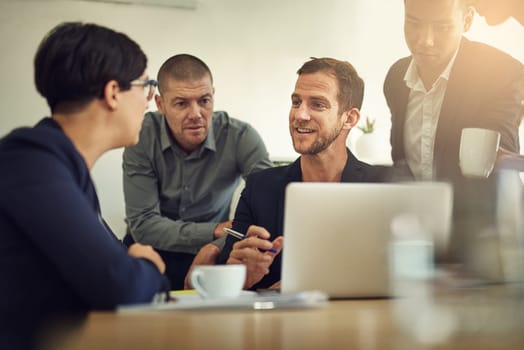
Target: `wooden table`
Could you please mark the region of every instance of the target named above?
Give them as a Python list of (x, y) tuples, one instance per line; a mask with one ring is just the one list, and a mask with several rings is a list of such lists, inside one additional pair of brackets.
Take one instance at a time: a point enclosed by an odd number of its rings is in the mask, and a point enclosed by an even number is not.
[(144, 311), (128, 313), (92, 312), (82, 328), (58, 344), (54, 344), (52, 348), (73, 350), (88, 349), (262, 349), (389, 349), (524, 349), (524, 308), (521, 293), (508, 295), (506, 287), (502, 293), (500, 287), (483, 287), (464, 290), (453, 289), (437, 295), (431, 290), (417, 289), (413, 295), (392, 299), (330, 301), (324, 307), (313, 309), (289, 310), (220, 310), (198, 311)]

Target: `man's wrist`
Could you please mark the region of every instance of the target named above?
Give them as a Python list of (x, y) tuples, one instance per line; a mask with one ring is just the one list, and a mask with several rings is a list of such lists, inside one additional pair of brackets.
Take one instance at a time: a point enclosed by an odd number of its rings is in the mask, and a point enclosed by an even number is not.
[(225, 244), (226, 238), (226, 236), (225, 236), (220, 238), (213, 240), (215, 241), (209, 242), (212, 244), (217, 247), (220, 252), (223, 248)]

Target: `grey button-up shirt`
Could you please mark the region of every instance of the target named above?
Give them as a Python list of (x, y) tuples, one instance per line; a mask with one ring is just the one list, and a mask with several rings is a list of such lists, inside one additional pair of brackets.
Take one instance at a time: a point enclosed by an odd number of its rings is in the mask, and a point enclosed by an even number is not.
[(174, 142), (164, 116), (157, 112), (150, 112), (146, 114), (140, 135), (140, 142), (136, 145), (125, 149), (123, 157), (124, 192), (126, 205), (126, 220), (129, 230), (135, 241), (150, 245), (159, 249), (196, 254), (201, 247), (214, 240), (213, 231), (218, 223), (228, 220), (230, 205), (233, 193), (241, 178), (252, 172), (272, 166), (266, 148), (259, 134), (249, 124), (230, 117), (226, 112), (214, 112), (212, 124), (208, 135), (202, 146), (188, 155)]

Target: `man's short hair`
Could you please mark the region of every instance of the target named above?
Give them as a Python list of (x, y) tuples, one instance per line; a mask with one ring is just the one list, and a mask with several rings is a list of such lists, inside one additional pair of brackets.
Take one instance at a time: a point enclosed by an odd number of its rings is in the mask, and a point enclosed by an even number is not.
[[(475, 2), (475, 0), (454, 0), (457, 1), (462, 8), (464, 10), (471, 6), (473, 6)], [(407, 0), (404, 0), (404, 5), (406, 1)]]
[(130, 82), (140, 77), (146, 69), (147, 63), (147, 58), (137, 43), (124, 34), (95, 24), (86, 24), (78, 22), (66, 22), (57, 26), (46, 35), (40, 44), (34, 59), (35, 83), (37, 90), (47, 101), (52, 113), (71, 113), (79, 110), (95, 98), (102, 98), (105, 86), (109, 81), (114, 80), (118, 82), (120, 89), (127, 90), (131, 87)]
[(311, 60), (305, 63), (297, 72), (298, 75), (305, 74), (310, 74), (320, 72), (324, 72), (331, 75), (337, 79), (339, 91), (338, 94), (339, 114), (352, 108), (361, 108), (364, 94), (364, 82), (350, 63), (346, 61), (342, 61), (331, 58), (311, 58)]
[(206, 76), (210, 76), (211, 83), (213, 83), (213, 78), (209, 68), (201, 59), (189, 54), (179, 54), (171, 57), (163, 63), (158, 73), (157, 79), (159, 84), (159, 91), (161, 95), (165, 88), (167, 78), (183, 81), (199, 80)]

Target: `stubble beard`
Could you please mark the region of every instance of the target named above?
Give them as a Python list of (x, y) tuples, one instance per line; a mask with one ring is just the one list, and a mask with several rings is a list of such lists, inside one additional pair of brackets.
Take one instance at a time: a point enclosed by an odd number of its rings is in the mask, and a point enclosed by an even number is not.
[(306, 155), (316, 155), (327, 149), (341, 134), (343, 128), (342, 124), (339, 126), (335, 126), (327, 136), (328, 137), (318, 139), (314, 141), (308, 149), (303, 152), (297, 152)]

